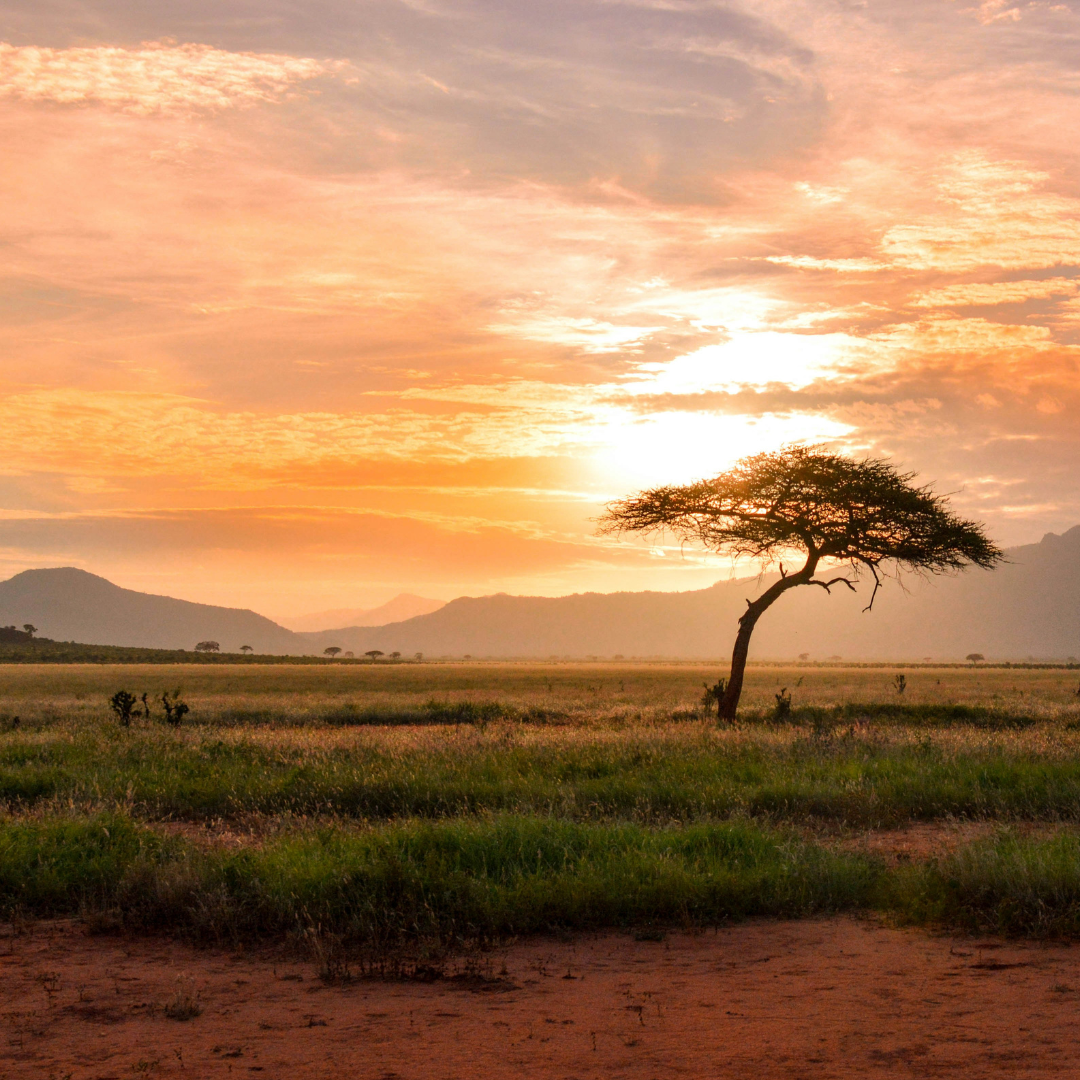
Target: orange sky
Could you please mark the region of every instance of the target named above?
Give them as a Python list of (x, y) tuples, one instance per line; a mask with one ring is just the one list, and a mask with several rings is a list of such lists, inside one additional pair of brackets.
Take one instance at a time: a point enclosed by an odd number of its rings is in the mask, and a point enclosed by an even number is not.
[(311, 2), (27, 0), (0, 5), (0, 245), (0, 576), (38, 565), (80, 565), (130, 587), (286, 614), (379, 602), (404, 589), (426, 595), (701, 587), (731, 572), (728, 563), (669, 548), (595, 538), (592, 523), (604, 501), (652, 483), (708, 476), (743, 454), (802, 438), (889, 456), (937, 485), (1007, 545), (1080, 523), (1080, 350), (1079, 3), (934, 0), (762, 0), (744, 5), (697, 0), (315, 0)]

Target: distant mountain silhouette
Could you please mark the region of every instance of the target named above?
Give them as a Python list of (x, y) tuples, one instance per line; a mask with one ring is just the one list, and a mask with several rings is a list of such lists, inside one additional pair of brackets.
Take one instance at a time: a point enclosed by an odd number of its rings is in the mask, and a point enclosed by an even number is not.
[[(1067, 658), (1080, 656), (1080, 525), (1061, 536), (1048, 533), (1040, 543), (1009, 550), (1009, 562), (994, 571), (971, 570), (961, 575), (885, 583), (870, 612), (862, 612), (870, 597), (870, 584), (864, 580), (857, 595), (835, 586), (831, 595), (814, 588), (794, 589), (765, 614), (756, 630), (750, 655), (759, 658), (793, 658), (804, 652), (817, 660), (839, 655), (847, 659), (961, 659), (973, 651), (985, 654), (988, 659)], [(377, 628), (354, 628), (304, 635), (318, 651), (330, 644), (361, 654), (370, 649), (433, 656), (649, 656), (726, 658), (731, 648), (737, 621), (748, 599), (776, 579), (772, 576), (719, 583), (708, 589), (678, 593), (581, 594), (558, 598), (495, 596), (456, 599), (434, 613)]]
[(334, 628), (380, 626), (434, 612), (445, 606), (446, 601), (429, 599), (411, 594), (402, 593), (378, 607), (367, 609), (334, 609), (283, 620), (283, 624), (290, 630), (302, 632), (316, 632)]
[(309, 651), (295, 635), (270, 620), (251, 611), (207, 605), (123, 589), (100, 577), (73, 567), (25, 571), (0, 584), (0, 625), (33, 623), (42, 637), (91, 644), (193, 649), (200, 640), (217, 640), (224, 651), (236, 651), (245, 643), (258, 652), (282, 654)]
[[(258, 652), (301, 655), (336, 646), (360, 655), (372, 648), (404, 655), (498, 657), (657, 657), (727, 659), (744, 602), (775, 579), (771, 576), (718, 583), (710, 588), (687, 592), (591, 593), (555, 598), (498, 595), (454, 600), (433, 612), (385, 625), (294, 633), (251, 611), (210, 606), (125, 590), (83, 570), (64, 569), (28, 571), (0, 584), (0, 625), (33, 623), (43, 637), (89, 643), (192, 649), (199, 640), (214, 639), (228, 652), (248, 643)], [(1080, 656), (1080, 526), (1062, 535), (1048, 534), (1038, 543), (1009, 550), (1007, 563), (993, 572), (974, 570), (952, 577), (907, 580), (906, 591), (890, 581), (881, 591), (871, 612), (863, 612), (871, 592), (865, 581), (857, 595), (836, 587), (830, 596), (820, 589), (800, 588), (786, 595), (761, 618), (752, 643), (752, 659), (791, 659), (804, 652), (814, 659), (961, 659), (973, 651), (992, 659), (1068, 659)]]

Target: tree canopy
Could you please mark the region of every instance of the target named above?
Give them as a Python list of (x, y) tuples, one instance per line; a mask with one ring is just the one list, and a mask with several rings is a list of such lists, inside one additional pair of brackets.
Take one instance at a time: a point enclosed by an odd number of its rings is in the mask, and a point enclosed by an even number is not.
[[(656, 487), (610, 504), (600, 523), (601, 533), (666, 532), (715, 552), (753, 559), (766, 566), (779, 564), (781, 579), (749, 605), (740, 622), (726, 696), (720, 706), (721, 715), (734, 719), (750, 635), (759, 616), (788, 589), (801, 585), (856, 587), (860, 572), (869, 572), (875, 584), (866, 611), (873, 605), (883, 570), (937, 574), (974, 565), (990, 569), (1004, 556), (977, 523), (960, 518), (930, 486), (914, 486), (915, 473), (903, 473), (883, 459), (855, 460), (814, 446), (796, 445), (744, 458), (724, 474), (686, 485)], [(814, 576), (822, 563), (828, 566), (846, 565), (852, 573), (823, 580)], [(805, 555), (803, 566), (792, 573), (785, 569), (783, 559)]]

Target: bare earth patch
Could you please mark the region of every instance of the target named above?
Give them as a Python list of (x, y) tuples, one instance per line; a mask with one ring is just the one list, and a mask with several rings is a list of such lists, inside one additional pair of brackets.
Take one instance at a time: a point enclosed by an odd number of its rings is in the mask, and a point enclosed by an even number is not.
[(659, 943), (610, 934), (561, 942), (530, 940), (495, 956), (495, 971), (505, 962), (507, 976), (487, 982), (445, 979), (430, 983), (363, 982), (326, 988), (308, 964), (278, 962), (268, 956), (202, 950), (168, 940), (87, 936), (78, 926), (60, 924), (0, 940), (0, 1078), (106, 1080), (147, 1076), (451, 1080), (458, 1077), (581, 1078), (749, 1077), (758, 1080), (829, 1077), (1076, 1076), (1080, 1054), (1080, 950), (1064, 946), (933, 937), (850, 919), (795, 922), (760, 921), (699, 935), (674, 934)]

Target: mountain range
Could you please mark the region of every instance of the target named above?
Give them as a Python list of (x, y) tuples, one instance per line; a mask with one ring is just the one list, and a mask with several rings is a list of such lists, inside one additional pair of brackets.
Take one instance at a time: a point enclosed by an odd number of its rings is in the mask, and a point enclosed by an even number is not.
[(328, 610), (280, 620), (283, 626), (293, 631), (306, 632), (315, 632), (330, 628), (380, 626), (433, 612), (444, 606), (446, 602), (422, 597), (413, 594), (401, 593), (382, 605), (368, 609), (345, 608)]
[[(685, 592), (589, 593), (555, 598), (500, 595), (458, 598), (430, 612), (380, 626), (351, 626), (313, 632), (292, 631), (252, 611), (218, 607), (131, 591), (76, 568), (28, 570), (0, 584), (0, 625), (33, 623), (44, 637), (89, 643), (191, 649), (201, 640), (217, 640), (225, 652), (249, 645), (258, 653), (303, 655), (334, 647), (360, 654), (374, 649), (406, 655), (496, 657), (656, 657), (721, 659), (728, 654), (745, 601), (775, 580), (774, 575), (720, 582), (710, 588)], [(954, 576), (886, 583), (868, 612), (869, 583), (863, 580), (857, 595), (837, 585), (828, 596), (822, 589), (799, 588), (781, 598), (758, 623), (751, 655), (760, 659), (790, 659), (806, 653), (811, 659), (959, 659), (975, 651), (991, 659), (1070, 659), (1080, 655), (1080, 525), (1061, 535), (1049, 533), (1038, 543), (1008, 550), (1008, 561), (994, 571), (973, 570)]]

